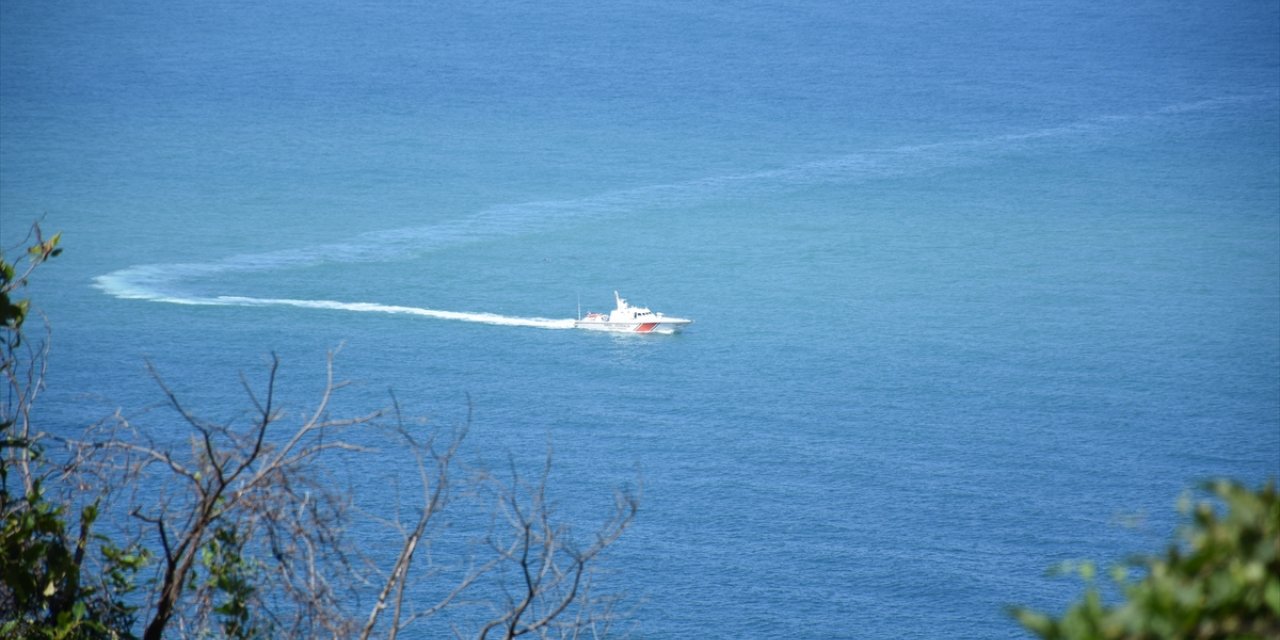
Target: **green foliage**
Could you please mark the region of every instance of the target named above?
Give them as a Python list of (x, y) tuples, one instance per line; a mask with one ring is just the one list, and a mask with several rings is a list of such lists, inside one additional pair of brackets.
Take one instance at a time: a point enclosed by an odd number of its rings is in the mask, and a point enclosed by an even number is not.
[(1148, 558), (1140, 563), (1142, 579), (1130, 579), (1128, 567), (1116, 567), (1111, 576), (1126, 597), (1118, 606), (1106, 606), (1094, 581), (1095, 568), (1090, 562), (1066, 568), (1080, 575), (1088, 585), (1082, 600), (1073, 605), (1059, 618), (1021, 608), (1011, 610), (1022, 625), (1042, 638), (1053, 640), (1100, 639), (1280, 639), (1280, 502), (1274, 481), (1255, 491), (1234, 482), (1218, 481), (1206, 486), (1227, 508), (1222, 514), (1213, 503), (1182, 501), (1181, 510), (1193, 518), (1182, 534), (1184, 544), (1171, 546), (1164, 556)]
[[(33, 228), (37, 242), (13, 263), (0, 254), (0, 368), (7, 385), (4, 404), (0, 408), (0, 616), (0, 638), (69, 639), (130, 638), (135, 609), (124, 602), (135, 586), (134, 575), (147, 563), (147, 555), (134, 549), (121, 550), (91, 530), (99, 515), (97, 502), (84, 506), (79, 512), (78, 531), (73, 533), (68, 503), (54, 503), (46, 497), (42, 479), (49, 469), (43, 460), (39, 437), (27, 432), (25, 417), (38, 380), (26, 381), (15, 373), (23, 356), (34, 357), (30, 351), (22, 351), (22, 329), (30, 309), (29, 300), (16, 298), (32, 271), (40, 264), (59, 254), (60, 233), (44, 241), (37, 226)], [(85, 580), (84, 555), (92, 545), (102, 553), (102, 574), (92, 574), (93, 580)]]
[[(134, 549), (120, 550), (104, 538), (90, 533), (99, 513), (97, 502), (86, 506), (80, 511), (78, 536), (68, 531), (66, 506), (48, 502), (40, 481), (35, 481), (31, 490), (14, 497), (7, 488), (10, 454), (0, 458), (0, 479), (7, 481), (0, 493), (0, 513), (4, 514), (0, 534), (0, 621), (0, 637), (63, 639), (132, 638), (130, 630), (135, 620), (134, 607), (125, 604), (125, 597), (135, 589), (134, 574), (147, 563), (147, 555)], [(85, 552), (91, 541), (100, 542), (105, 580), (99, 584), (83, 582)], [(39, 459), (39, 445), (9, 438), (3, 448), (25, 447), (35, 461)]]
[[(38, 225), (32, 229), (36, 237), (36, 243), (28, 248), (25, 257), (25, 264), (17, 260), (10, 262), (6, 260), (4, 255), (0, 251), (0, 327), (6, 329), (4, 347), (10, 350), (18, 348), (21, 341), (21, 329), (29, 310), (29, 300), (14, 300), (11, 294), (26, 285), (28, 276), (35, 267), (51, 258), (58, 256), (63, 250), (58, 247), (61, 237), (60, 232), (47, 240), (42, 239)], [(6, 352), (4, 360), (6, 367), (13, 361)]]
[(256, 563), (244, 553), (243, 542), (233, 524), (217, 528), (212, 537), (201, 550), (200, 560), (205, 576), (205, 586), (220, 594), (220, 603), (215, 606), (213, 612), (218, 615), (222, 632), (225, 638), (250, 639), (268, 636), (259, 627), (250, 611), (250, 602), (255, 592)]

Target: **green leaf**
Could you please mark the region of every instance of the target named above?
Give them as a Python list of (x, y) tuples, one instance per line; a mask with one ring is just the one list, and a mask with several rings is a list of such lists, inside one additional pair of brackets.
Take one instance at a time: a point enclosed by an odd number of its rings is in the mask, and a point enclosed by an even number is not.
[(81, 516), (81, 520), (82, 526), (90, 526), (95, 522), (98, 516), (98, 505), (96, 501), (94, 503), (87, 505), (82, 509)]
[(1093, 581), (1096, 575), (1096, 569), (1094, 563), (1090, 562), (1085, 562), (1080, 564), (1078, 571), (1081, 577), (1086, 581)]
[(1189, 496), (1180, 500), (1179, 508), (1190, 520), (1163, 555), (1149, 557), (1132, 565), (1143, 578), (1131, 578), (1124, 566), (1110, 568), (1111, 577), (1122, 589), (1124, 601), (1113, 605), (1104, 602), (1093, 582), (1097, 568), (1091, 563), (1064, 563), (1059, 571), (1078, 573), (1088, 585), (1081, 597), (1060, 619), (1016, 608), (1009, 612), (1027, 629), (1046, 639), (1077, 640), (1111, 638), (1262, 637), (1280, 627), (1280, 544), (1280, 500), (1273, 480), (1255, 491), (1232, 481), (1216, 481), (1202, 487), (1214, 496), (1214, 501), (1193, 502)]
[(1015, 608), (1010, 611), (1014, 617), (1025, 627), (1030, 630), (1045, 637), (1049, 637), (1056, 626), (1052, 619), (1043, 614), (1026, 609), (1019, 608)]
[(1113, 581), (1118, 584), (1122, 584), (1127, 581), (1129, 574), (1129, 568), (1124, 565), (1115, 565), (1110, 570), (1110, 575)]

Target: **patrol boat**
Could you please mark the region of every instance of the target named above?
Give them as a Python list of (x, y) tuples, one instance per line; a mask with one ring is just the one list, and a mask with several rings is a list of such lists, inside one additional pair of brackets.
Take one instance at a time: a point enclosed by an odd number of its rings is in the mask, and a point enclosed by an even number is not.
[(645, 307), (632, 306), (615, 291), (616, 308), (607, 314), (601, 313), (590, 313), (575, 320), (575, 328), (593, 330), (629, 333), (647, 333), (670, 334), (676, 333), (685, 325), (691, 324), (693, 320), (666, 316), (659, 312), (654, 312)]

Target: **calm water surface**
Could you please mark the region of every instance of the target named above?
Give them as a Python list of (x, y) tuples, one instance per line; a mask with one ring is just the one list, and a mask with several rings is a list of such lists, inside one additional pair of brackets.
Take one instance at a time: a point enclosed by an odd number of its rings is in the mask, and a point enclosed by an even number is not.
[[(49, 4), (6, 2), (0, 13), (0, 233), (11, 247), (35, 217), (64, 232), (66, 254), (43, 269), (32, 290), (54, 326), (52, 364), (40, 414), (50, 432), (71, 433), (119, 408), (160, 436), (180, 438), (143, 366), (149, 358), (191, 405), (224, 420), (246, 407), (236, 374), (260, 375), (268, 352), (281, 354), (286, 400), (301, 409), (320, 386), (324, 353), (338, 345), (350, 414), (384, 403), (386, 389), (437, 425), (458, 424), (475, 407), (468, 455), (502, 465), (509, 455), (534, 470), (551, 441), (561, 509), (585, 528), (607, 508), (610, 488), (643, 478), (642, 515), (609, 559), (607, 583), (632, 595), (640, 637), (1022, 638), (1003, 605), (1065, 606), (1079, 586), (1044, 572), (1065, 558), (1119, 559), (1163, 546), (1176, 526), (1175, 497), (1205, 478), (1226, 475), (1254, 484), (1280, 472), (1280, 25), (1276, 3), (830, 3), (512, 3), (415, 7), (397, 3)], [(682, 336), (633, 338), (545, 328), (583, 308), (606, 309), (616, 288), (636, 302), (698, 321)], [(394, 511), (405, 467), (376, 464), (329, 469), (377, 510)], [(393, 315), (351, 302), (426, 310)], [(497, 314), (437, 320), (430, 311)]]

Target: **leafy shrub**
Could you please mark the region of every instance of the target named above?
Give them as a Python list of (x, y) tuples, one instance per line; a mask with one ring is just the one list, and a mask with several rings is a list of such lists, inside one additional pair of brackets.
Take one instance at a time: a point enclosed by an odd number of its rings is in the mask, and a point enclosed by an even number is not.
[(1093, 580), (1093, 564), (1082, 564), (1076, 569), (1089, 585), (1082, 599), (1058, 618), (1019, 607), (1011, 611), (1021, 624), (1042, 638), (1053, 640), (1098, 639), (1280, 639), (1280, 505), (1274, 480), (1255, 492), (1235, 482), (1220, 480), (1205, 486), (1226, 506), (1223, 513), (1213, 502), (1184, 500), (1180, 508), (1192, 518), (1182, 533), (1182, 544), (1172, 545), (1165, 555), (1148, 558), (1137, 563), (1141, 579), (1130, 577), (1129, 567), (1116, 567), (1111, 575), (1124, 595), (1124, 601), (1112, 607), (1105, 604)]

